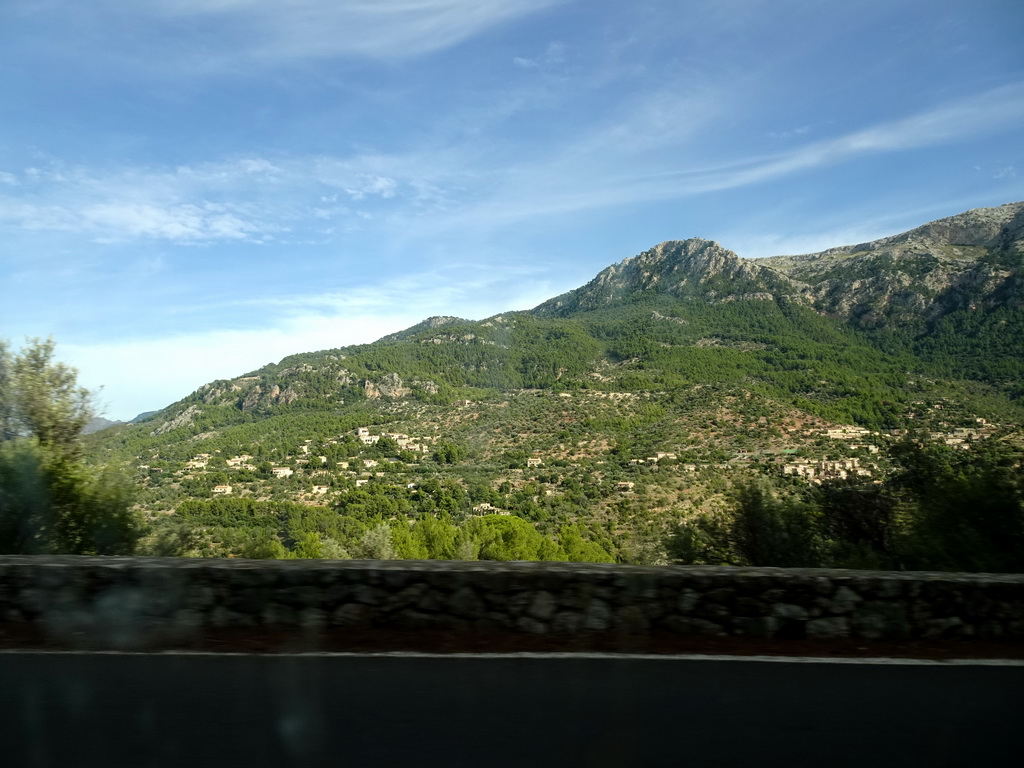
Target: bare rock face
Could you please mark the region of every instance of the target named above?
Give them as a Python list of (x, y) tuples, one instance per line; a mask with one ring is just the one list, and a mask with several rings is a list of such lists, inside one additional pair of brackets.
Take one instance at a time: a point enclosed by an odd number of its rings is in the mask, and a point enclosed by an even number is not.
[(201, 415), (202, 411), (194, 403), (186, 408), (180, 413), (150, 433), (151, 436), (161, 435), (183, 426), (189, 426), (193, 424), (196, 417)]
[[(275, 396), (275, 403), (286, 404), (290, 404), (299, 398), (299, 393), (295, 390), (294, 385), (289, 385), (284, 391)], [(279, 389), (276, 386), (275, 389)]]
[(719, 297), (716, 292), (712, 291), (708, 293), (708, 299), (715, 303), (726, 303), (736, 301), (772, 301), (776, 298), (773, 294), (766, 292), (758, 292), (735, 294), (729, 294)]
[(806, 255), (774, 257), (762, 260), (765, 265), (809, 285), (808, 295), (819, 310), (868, 328), (921, 319), (932, 320), (956, 309), (978, 308), (998, 304), (1009, 291), (1014, 275), (1006, 265), (1024, 256), (1024, 203), (1013, 203), (997, 207), (973, 210), (926, 224), (907, 232), (856, 245), (844, 246)]
[(437, 328), (455, 323), (464, 322), (462, 318), (451, 316), (433, 316), (403, 331), (382, 337), (381, 341), (399, 341), (410, 337), (420, 332)]
[(435, 382), (428, 380), (423, 381), (419, 380), (415, 380), (411, 382), (412, 386), (419, 388), (428, 394), (435, 395), (440, 391), (438, 386)]
[(273, 385), (265, 391), (261, 385), (257, 384), (248, 391), (240, 406), (243, 411), (252, 411), (258, 408), (278, 404), (289, 404), (300, 398), (300, 393), (293, 383), (283, 390), (279, 385)]
[(228, 390), (228, 386), (220, 386), (213, 384), (207, 384), (199, 391), (203, 391), (202, 400), (204, 404), (213, 404), (222, 399)]
[(652, 319), (656, 320), (667, 321), (672, 322), (678, 324), (686, 324), (687, 322), (685, 319), (677, 317), (671, 316), (666, 316), (656, 311), (652, 311)]
[(260, 401), (263, 391), (261, 386), (256, 384), (249, 392), (244, 399), (241, 407), (243, 411), (251, 411), (257, 407)]
[(454, 316), (434, 316), (424, 321), (429, 328), (435, 328), (452, 323), (457, 322), (461, 319)]
[(702, 298), (727, 300), (719, 294), (725, 289), (740, 296), (773, 299), (780, 297), (798, 298), (807, 291), (807, 287), (783, 274), (753, 261), (743, 259), (712, 241), (693, 238), (685, 241), (669, 241), (605, 269), (586, 285), (542, 304), (533, 311), (538, 314), (561, 314), (610, 306), (639, 291), (663, 292), (682, 298)]
[(379, 382), (372, 382), (368, 380), (364, 384), (364, 390), (365, 396), (369, 399), (377, 399), (382, 397), (395, 399), (404, 397), (410, 395), (412, 390), (405, 386), (401, 378), (395, 373), (389, 373), (382, 378)]
[(990, 249), (1011, 248), (1021, 253), (1024, 236), (1024, 203), (1010, 203), (998, 207), (976, 209), (928, 223), (907, 232), (867, 244), (875, 249), (885, 248), (900, 244), (940, 244), (948, 246), (980, 247)]

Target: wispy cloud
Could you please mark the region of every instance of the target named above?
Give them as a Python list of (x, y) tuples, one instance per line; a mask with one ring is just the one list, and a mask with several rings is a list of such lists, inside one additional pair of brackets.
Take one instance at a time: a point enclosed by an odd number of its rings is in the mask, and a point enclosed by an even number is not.
[[(353, 201), (388, 200), (397, 196), (401, 181), (373, 172), (375, 166), (393, 166), (396, 161), (369, 156), (346, 161), (313, 157), (288, 158), (273, 162), (263, 158), (249, 157), (163, 169), (136, 167), (96, 168), (68, 167), (57, 161), (25, 170), (23, 182), (0, 196), (0, 225), (28, 230), (49, 230), (80, 234), (102, 243), (140, 239), (159, 240), (183, 244), (199, 244), (221, 241), (266, 242), (292, 230), (311, 226), (318, 219), (360, 215), (358, 210), (342, 205), (323, 205), (323, 200), (338, 200), (322, 192), (341, 188)], [(419, 195), (413, 184), (424, 179), (407, 177), (409, 199)]]
[(363, 178), (358, 186), (352, 187), (346, 187), (345, 190), (353, 200), (363, 200), (369, 195), (374, 195), (385, 199), (394, 198), (398, 184), (393, 178), (378, 176), (371, 176)]
[(807, 125), (803, 125), (789, 130), (780, 131), (776, 132), (774, 131), (767, 134), (769, 138), (786, 139), (802, 136), (810, 132), (811, 127)]
[(812, 143), (783, 154), (717, 168), (683, 171), (669, 175), (679, 179), (683, 188), (698, 192), (742, 186), (805, 170), (835, 164), (855, 156), (922, 148), (997, 131), (1009, 125), (1018, 125), (1024, 118), (1024, 84), (1014, 84), (990, 91), (982, 95), (899, 120), (887, 122), (835, 138)]
[[(143, 63), (150, 66), (186, 63), (210, 69), (236, 66), (241, 62), (296, 60), (338, 57), (356, 57), (383, 60), (402, 60), (449, 48), (488, 30), (569, 0), (360, 0), (353, 2), (334, 0), (158, 0), (130, 5), (118, 0), (101, 0), (89, 3), (87, 10), (71, 0), (41, 0), (42, 8), (50, 13), (80, 19), (95, 39), (103, 39), (108, 49), (139, 57), (145, 52), (138, 43), (143, 40), (158, 47), (161, 55)], [(134, 32), (130, 37), (122, 33), (128, 24)]]
[(513, 63), (517, 66), (528, 69), (537, 69), (553, 67), (565, 63), (567, 46), (564, 43), (555, 41), (549, 44), (542, 54), (532, 57), (513, 57)]
[[(693, 132), (705, 129), (714, 122), (701, 123), (698, 116), (677, 125), (671, 118), (673, 113), (688, 114), (684, 101), (675, 106), (650, 104), (648, 110), (619, 124), (600, 127), (575, 144), (573, 151), (540, 164), (520, 167), (500, 197), (491, 198), (460, 214), (459, 223), (477, 222), (508, 223), (527, 218), (648, 201), (682, 198), (703, 193), (761, 184), (799, 173), (832, 166), (859, 157), (931, 147), (997, 132), (1024, 123), (1024, 83), (1016, 83), (908, 117), (883, 123), (835, 137), (804, 144), (785, 152), (744, 159), (717, 166), (700, 166), (654, 174), (636, 175), (626, 172), (648, 148), (659, 150), (658, 159), (673, 145), (686, 155), (685, 141)], [(579, 161), (586, 157), (595, 159), (586, 165)]]
[(694, 153), (689, 144), (729, 115), (729, 102), (716, 103), (713, 94), (699, 91), (674, 95), (656, 91), (633, 101), (620, 120), (610, 120), (566, 137), (557, 152), (525, 147), (522, 159), (509, 165), (488, 156), (495, 140), (469, 144), (450, 137), (394, 154), (366, 152), (343, 156), (240, 157), (171, 168), (76, 169), (54, 161), (27, 169), (0, 193), (0, 225), (78, 233), (102, 242), (144, 239), (186, 244), (218, 242), (263, 243), (284, 238), (300, 244), (325, 234), (324, 222), (332, 222), (331, 234), (369, 226), (375, 220), (382, 235), (403, 232), (413, 236), (460, 228), (484, 231), (529, 219), (757, 185), (866, 156), (934, 147), (1024, 124), (1024, 84), (1017, 83), (917, 114), (825, 139), (802, 143), (787, 151), (711, 166), (698, 166), (642, 175), (637, 169), (684, 165)]
[(100, 242), (143, 237), (190, 243), (218, 240), (253, 240), (263, 233), (275, 231), (276, 227), (267, 227), (231, 212), (232, 206), (218, 205), (207, 203), (201, 206), (190, 204), (166, 207), (125, 202), (85, 206), (81, 211), (81, 222), (86, 229), (100, 233), (112, 233), (96, 237)]

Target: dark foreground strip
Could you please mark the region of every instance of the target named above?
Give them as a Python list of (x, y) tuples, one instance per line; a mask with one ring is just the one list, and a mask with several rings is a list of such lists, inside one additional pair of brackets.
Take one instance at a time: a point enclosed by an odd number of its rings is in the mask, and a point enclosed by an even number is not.
[(100, 644), (86, 637), (49, 638), (39, 626), (8, 626), (0, 628), (0, 649), (53, 650), (194, 651), (213, 653), (270, 653), (350, 652), (357, 653), (406, 652), (445, 654), (484, 653), (589, 653), (678, 655), (790, 656), (828, 658), (865, 658), (874, 657), (936, 659), (1024, 659), (1024, 643), (1017, 641), (989, 641), (950, 639), (892, 641), (868, 641), (860, 639), (823, 640), (682, 636), (671, 633), (654, 633), (642, 636), (608, 633), (567, 636), (517, 633), (440, 631), (434, 630), (408, 631), (373, 629), (332, 629), (315, 631), (255, 629), (206, 629), (201, 638), (179, 642), (149, 642), (143, 636), (116, 646)]
[(1024, 665), (872, 661), (835, 663), (826, 660), (706, 658), (565, 655), (553, 656), (164, 653), (0, 653), (0, 733), (4, 766), (99, 768), (118, 766), (260, 767), (365, 766), (536, 768), (543, 766), (679, 766), (879, 768), (1020, 766), (1019, 721), (1024, 701)]

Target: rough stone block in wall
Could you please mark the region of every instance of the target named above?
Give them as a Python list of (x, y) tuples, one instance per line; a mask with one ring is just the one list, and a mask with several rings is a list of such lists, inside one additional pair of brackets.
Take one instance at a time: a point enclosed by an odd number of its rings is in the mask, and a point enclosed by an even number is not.
[(865, 572), (832, 570), (712, 567), (641, 567), (598, 564), (405, 561), (272, 561), (0, 556), (0, 629), (29, 628), (57, 641), (119, 648), (146, 647), (226, 628), (268, 628), (310, 631), (378, 628), (408, 631), (426, 629), (568, 635), (612, 633), (634, 636), (662, 633), (769, 638), (857, 638), (872, 640), (948, 638), (1010, 639), (1024, 637), (1024, 575)]

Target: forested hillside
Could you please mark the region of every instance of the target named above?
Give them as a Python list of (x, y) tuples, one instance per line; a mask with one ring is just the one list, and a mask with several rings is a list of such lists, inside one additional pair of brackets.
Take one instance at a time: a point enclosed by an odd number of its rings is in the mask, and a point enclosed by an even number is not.
[(223, 556), (371, 556), (664, 561), (668, 558), (743, 558), (742, 548), (694, 543), (677, 532), (694, 520), (703, 537), (726, 530), (751, 483), (769, 483), (761, 498), (799, 498), (837, 483), (885, 488), (910, 465), (911, 446), (936, 446), (960, 461), (985, 451), (993, 465), (1013, 467), (1024, 416), (1024, 252), (1022, 242), (1023, 203), (965, 213), (892, 238), (809, 255), (747, 261), (706, 239), (665, 243), (603, 271), (592, 282), (529, 311), (505, 313), (480, 321), (438, 316), (372, 344), (294, 355), (234, 379), (213, 382), (140, 423), (108, 429), (88, 439), (94, 460), (119, 463), (136, 478), (141, 506), (154, 524), (147, 545), (151, 551)]

